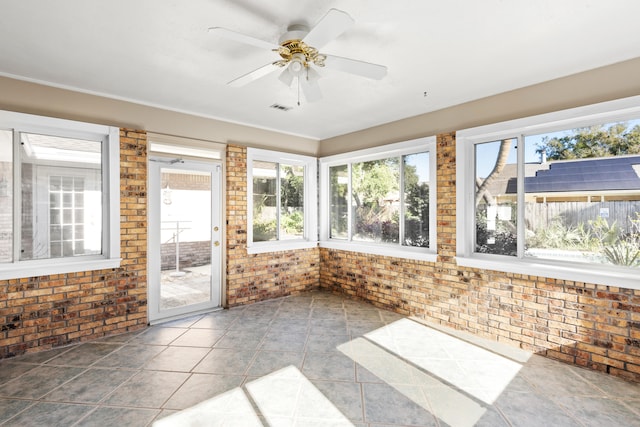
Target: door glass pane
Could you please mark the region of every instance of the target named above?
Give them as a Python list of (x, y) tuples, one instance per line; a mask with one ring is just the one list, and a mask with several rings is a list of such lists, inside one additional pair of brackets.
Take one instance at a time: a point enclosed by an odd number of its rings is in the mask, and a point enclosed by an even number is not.
[(13, 212), (13, 196), (12, 192), (13, 186), (13, 177), (12, 140), (13, 132), (6, 130), (0, 130), (0, 205), (3, 207), (0, 210), (0, 262), (11, 262), (13, 259), (12, 251), (13, 233), (13, 222), (12, 218)]
[(404, 221), (404, 234), (403, 245), (421, 247), (429, 247), (429, 152), (424, 152), (403, 156), (404, 192), (404, 202), (405, 206)]
[(298, 239), (304, 236), (304, 166), (293, 166), (280, 164), (281, 200), (280, 237), (281, 240), (290, 239)]
[(348, 165), (329, 167), (330, 191), (330, 238), (337, 239), (348, 239), (348, 211), (349, 207), (348, 200)]
[[(20, 137), (21, 141), (21, 183), (22, 193), (21, 216), (21, 260), (29, 260), (102, 254), (102, 142), (27, 133), (21, 133)], [(82, 230), (81, 234), (74, 231)]]
[(277, 240), (277, 181), (278, 163), (262, 161), (254, 161), (252, 166), (253, 180), (253, 242)]
[(211, 233), (211, 188), (212, 183), (211, 174), (207, 172), (187, 171), (168, 168), (161, 168), (161, 209), (161, 266), (160, 309), (163, 310), (211, 301)]
[(371, 242), (382, 242), (399, 243), (400, 174), (399, 157), (384, 159), (352, 164), (352, 198), (353, 220), (353, 240)]
[(475, 145), (475, 209), (476, 239), (475, 252), (517, 256), (517, 231), (516, 227), (517, 205), (517, 165), (516, 146), (517, 138), (484, 143)]

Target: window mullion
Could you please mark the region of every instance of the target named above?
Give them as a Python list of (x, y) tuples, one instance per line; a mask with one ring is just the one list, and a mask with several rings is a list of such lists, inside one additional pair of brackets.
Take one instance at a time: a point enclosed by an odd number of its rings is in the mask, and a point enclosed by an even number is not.
[(352, 242), (352, 225), (353, 217), (352, 212), (353, 208), (352, 185), (352, 163), (348, 163), (348, 192), (347, 190), (348, 196), (348, 231), (347, 240)]
[(516, 239), (517, 245), (517, 258), (523, 258), (525, 250), (525, 240), (526, 236), (525, 229), (525, 221), (524, 217), (525, 209), (525, 146), (524, 135), (519, 134), (516, 150), (517, 158), (517, 204), (516, 231), (517, 235)]
[(400, 209), (399, 216), (399, 240), (398, 242), (401, 247), (404, 243), (405, 231), (405, 220), (404, 222), (406, 208), (405, 203), (405, 176), (403, 156), (399, 156), (399, 164), (400, 174), (399, 179), (400, 183), (399, 188)]
[(281, 167), (280, 163), (275, 163), (277, 164), (276, 171), (276, 240), (279, 241), (281, 240), (280, 232), (281, 210)]
[(21, 185), (22, 183), (21, 176), (20, 147), (20, 132), (14, 129), (13, 134), (13, 151), (12, 155), (13, 159), (13, 207), (13, 216), (12, 214), (13, 222), (12, 263), (16, 263), (20, 261), (21, 245), (22, 240), (21, 231), (21, 210), (22, 194)]

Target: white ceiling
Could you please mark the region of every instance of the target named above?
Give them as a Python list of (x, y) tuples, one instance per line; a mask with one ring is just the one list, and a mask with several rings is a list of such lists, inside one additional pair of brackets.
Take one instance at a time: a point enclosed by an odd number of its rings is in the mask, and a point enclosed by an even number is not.
[[(32, 81), (321, 140), (617, 62), (640, 57), (639, 0), (393, 0), (317, 0), (311, 1), (289, 0), (55, 0), (2, 0), (0, 16), (0, 75)], [(226, 82), (279, 58), (276, 53), (223, 39), (208, 32), (209, 27), (222, 26), (275, 44), (291, 23), (304, 23), (311, 27), (332, 7), (348, 12), (355, 21), (355, 26), (322, 48), (320, 52), (386, 65), (389, 73), (379, 82), (324, 68), (319, 84), (324, 97), (319, 102), (296, 105), (297, 91), (284, 86), (274, 73), (240, 88), (228, 87)], [(274, 103), (294, 107), (286, 112), (268, 108)]]

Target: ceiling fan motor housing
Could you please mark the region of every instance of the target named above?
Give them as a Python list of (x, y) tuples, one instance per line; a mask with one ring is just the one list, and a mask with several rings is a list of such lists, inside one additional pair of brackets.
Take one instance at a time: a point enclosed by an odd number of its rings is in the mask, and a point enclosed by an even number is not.
[(274, 64), (283, 67), (289, 65), (289, 70), (293, 73), (297, 75), (311, 63), (323, 67), (326, 56), (319, 53), (317, 49), (304, 43), (303, 39), (309, 32), (308, 28), (303, 25), (291, 25), (288, 30), (280, 39), (280, 47), (277, 52), (283, 59), (275, 62)]

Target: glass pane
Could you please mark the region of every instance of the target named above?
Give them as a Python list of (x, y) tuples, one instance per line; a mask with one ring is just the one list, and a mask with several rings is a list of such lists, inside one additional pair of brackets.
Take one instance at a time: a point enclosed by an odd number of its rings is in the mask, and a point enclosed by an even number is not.
[(12, 144), (13, 132), (6, 130), (0, 130), (0, 205), (3, 207), (0, 210), (0, 262), (12, 262), (13, 258), (13, 208), (13, 153)]
[(277, 173), (278, 163), (259, 161), (254, 161), (252, 166), (253, 182), (253, 242), (277, 240)]
[(404, 223), (404, 234), (403, 245), (421, 247), (429, 247), (429, 152), (424, 152), (403, 156), (404, 192), (404, 202), (405, 206)]
[(479, 144), (475, 144), (475, 228), (476, 235), (475, 252), (517, 256), (517, 232), (516, 228), (517, 204), (517, 164), (516, 148), (517, 138)]
[(329, 167), (330, 191), (330, 238), (337, 239), (348, 239), (348, 211), (349, 207), (348, 202), (348, 165)]
[(304, 172), (304, 166), (298, 166), (280, 165), (281, 218), (280, 219), (280, 231), (279, 235), (281, 240), (301, 238), (304, 236)]
[(640, 268), (640, 119), (626, 123), (614, 123), (527, 137), (525, 143), (527, 153), (531, 153), (526, 167), (525, 190), (526, 257), (615, 265)]
[[(20, 154), (22, 199), (21, 210), (21, 260), (27, 260), (102, 254), (102, 201), (101, 142), (26, 133), (22, 133)], [(84, 237), (74, 235), (74, 227), (84, 227)]]
[(398, 157), (352, 164), (352, 198), (353, 220), (353, 240), (373, 242), (399, 242), (399, 214), (400, 208), (399, 161)]
[(211, 288), (212, 221), (211, 202), (212, 177), (209, 172), (188, 171), (163, 167), (160, 174), (161, 184), (160, 194), (155, 195), (163, 201), (160, 205), (161, 229), (161, 264), (160, 309), (163, 310), (210, 302), (212, 297)]

